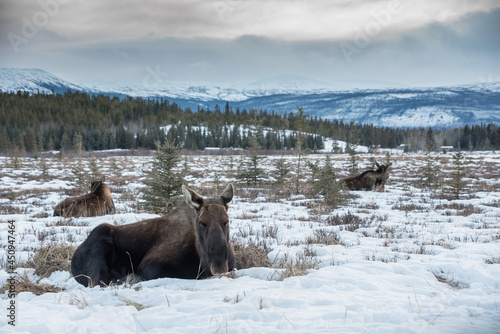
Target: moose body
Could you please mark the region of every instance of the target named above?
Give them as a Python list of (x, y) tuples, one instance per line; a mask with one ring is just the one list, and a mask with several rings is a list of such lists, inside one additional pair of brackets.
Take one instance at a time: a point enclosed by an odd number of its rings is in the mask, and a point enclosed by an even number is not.
[(72, 197), (68, 198), (57, 205), (54, 209), (54, 216), (71, 217), (90, 217), (108, 214), (112, 214), (116, 211), (109, 187), (104, 182), (105, 178), (103, 177), (99, 180), (93, 181), (91, 184), (91, 193), (82, 196)]
[(76, 280), (83, 285), (90, 286), (105, 284), (119, 280), (130, 274), (138, 275), (141, 279), (148, 280), (165, 277), (192, 279), (203, 278), (233, 270), (235, 262), (233, 250), (229, 240), (229, 219), (227, 214), (228, 204), (233, 198), (233, 186), (229, 184), (219, 198), (205, 199), (192, 190), (184, 186), (182, 188), (185, 200), (171, 212), (164, 216), (121, 226), (102, 224), (96, 227), (76, 250), (71, 263), (71, 271)]
[(358, 175), (347, 177), (340, 180), (340, 182), (344, 183), (348, 189), (353, 190), (367, 190), (369, 191), (374, 190), (378, 187), (384, 188), (385, 183), (389, 176), (388, 170), (392, 163), (389, 163), (385, 165), (380, 165), (376, 162), (377, 170), (369, 170), (365, 171)]

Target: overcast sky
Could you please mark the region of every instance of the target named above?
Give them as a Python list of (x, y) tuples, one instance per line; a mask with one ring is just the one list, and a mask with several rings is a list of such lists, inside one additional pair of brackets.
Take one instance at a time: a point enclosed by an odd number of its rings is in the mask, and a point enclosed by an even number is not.
[(255, 1), (241, 0), (216, 1), (104, 0), (0, 0), (0, 67), (41, 68), (72, 82), (95, 80), (117, 81), (122, 80), (140, 81), (155, 75), (165, 80), (233, 82), (285, 74), (300, 75), (327, 82), (362, 81), (378, 81), (411, 86), (429, 86), (500, 81), (500, 0), (419, 0), (382, 1), (368, 0)]

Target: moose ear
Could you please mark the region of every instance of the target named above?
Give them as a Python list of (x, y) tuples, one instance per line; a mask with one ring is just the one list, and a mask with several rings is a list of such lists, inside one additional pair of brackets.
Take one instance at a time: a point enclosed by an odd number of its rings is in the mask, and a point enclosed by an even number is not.
[(234, 192), (234, 188), (232, 184), (229, 184), (225, 189), (220, 196), (225, 206), (232, 200)]
[(188, 205), (192, 207), (196, 210), (199, 210), (203, 204), (203, 197), (195, 192), (184, 185), (182, 185), (182, 191), (184, 195), (185, 201)]
[(105, 182), (105, 178), (104, 174), (101, 178), (100, 182), (103, 183)]
[(377, 161), (376, 162), (375, 160), (375, 164), (379, 169), (380, 165)]

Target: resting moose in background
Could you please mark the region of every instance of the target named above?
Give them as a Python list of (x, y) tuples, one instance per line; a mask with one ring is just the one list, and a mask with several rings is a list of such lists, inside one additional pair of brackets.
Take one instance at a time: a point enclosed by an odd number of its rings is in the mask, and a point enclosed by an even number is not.
[(91, 193), (80, 196), (68, 198), (57, 205), (54, 209), (54, 216), (71, 217), (90, 217), (108, 214), (113, 214), (115, 211), (114, 203), (112, 199), (109, 187), (104, 183), (105, 178), (104, 176), (99, 180), (91, 181)]
[(340, 182), (344, 183), (348, 189), (353, 190), (375, 190), (376, 187), (380, 187), (384, 190), (385, 183), (389, 176), (388, 171), (389, 168), (392, 163), (389, 163), (385, 165), (380, 165), (376, 162), (377, 170), (369, 170), (365, 171), (358, 175), (354, 176), (347, 177), (340, 180)]
[(100, 284), (106, 284), (121, 279), (130, 274), (135, 274), (146, 280), (167, 277), (192, 279), (203, 278), (232, 271), (235, 264), (233, 249), (229, 241), (229, 218), (227, 212), (229, 203), (232, 199), (234, 190), (230, 183), (218, 198), (205, 198), (183, 185), (182, 189), (185, 201), (180, 204), (171, 212), (164, 216), (121, 226), (102, 224), (96, 227), (76, 250), (71, 263), (71, 273), (80, 284), (91, 287)]

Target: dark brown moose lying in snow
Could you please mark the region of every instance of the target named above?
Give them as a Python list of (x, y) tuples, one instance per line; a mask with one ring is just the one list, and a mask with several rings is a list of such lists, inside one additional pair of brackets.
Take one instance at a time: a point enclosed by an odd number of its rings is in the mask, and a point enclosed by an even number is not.
[(91, 287), (100, 284), (105, 284), (125, 278), (129, 274), (137, 275), (144, 280), (148, 280), (165, 277), (193, 279), (207, 277), (228, 272), (234, 268), (235, 262), (233, 250), (229, 240), (229, 218), (227, 212), (229, 203), (232, 199), (234, 190), (230, 183), (218, 198), (205, 198), (183, 185), (182, 189), (185, 200), (167, 215), (130, 224), (118, 226), (107, 224), (102, 224), (96, 227), (76, 250), (71, 263), (71, 273), (80, 284)]
[(115, 211), (114, 203), (112, 199), (109, 187), (104, 183), (105, 178), (104, 176), (99, 180), (91, 181), (91, 192), (88, 194), (80, 196), (68, 198), (57, 205), (54, 209), (54, 216), (71, 217), (90, 217), (108, 214), (113, 214)]
[(392, 163), (389, 163), (385, 165), (380, 165), (376, 162), (377, 170), (369, 170), (365, 171), (358, 175), (347, 177), (340, 180), (340, 182), (344, 183), (348, 189), (353, 190), (374, 190), (378, 188), (384, 189), (385, 183), (389, 176), (388, 170)]

